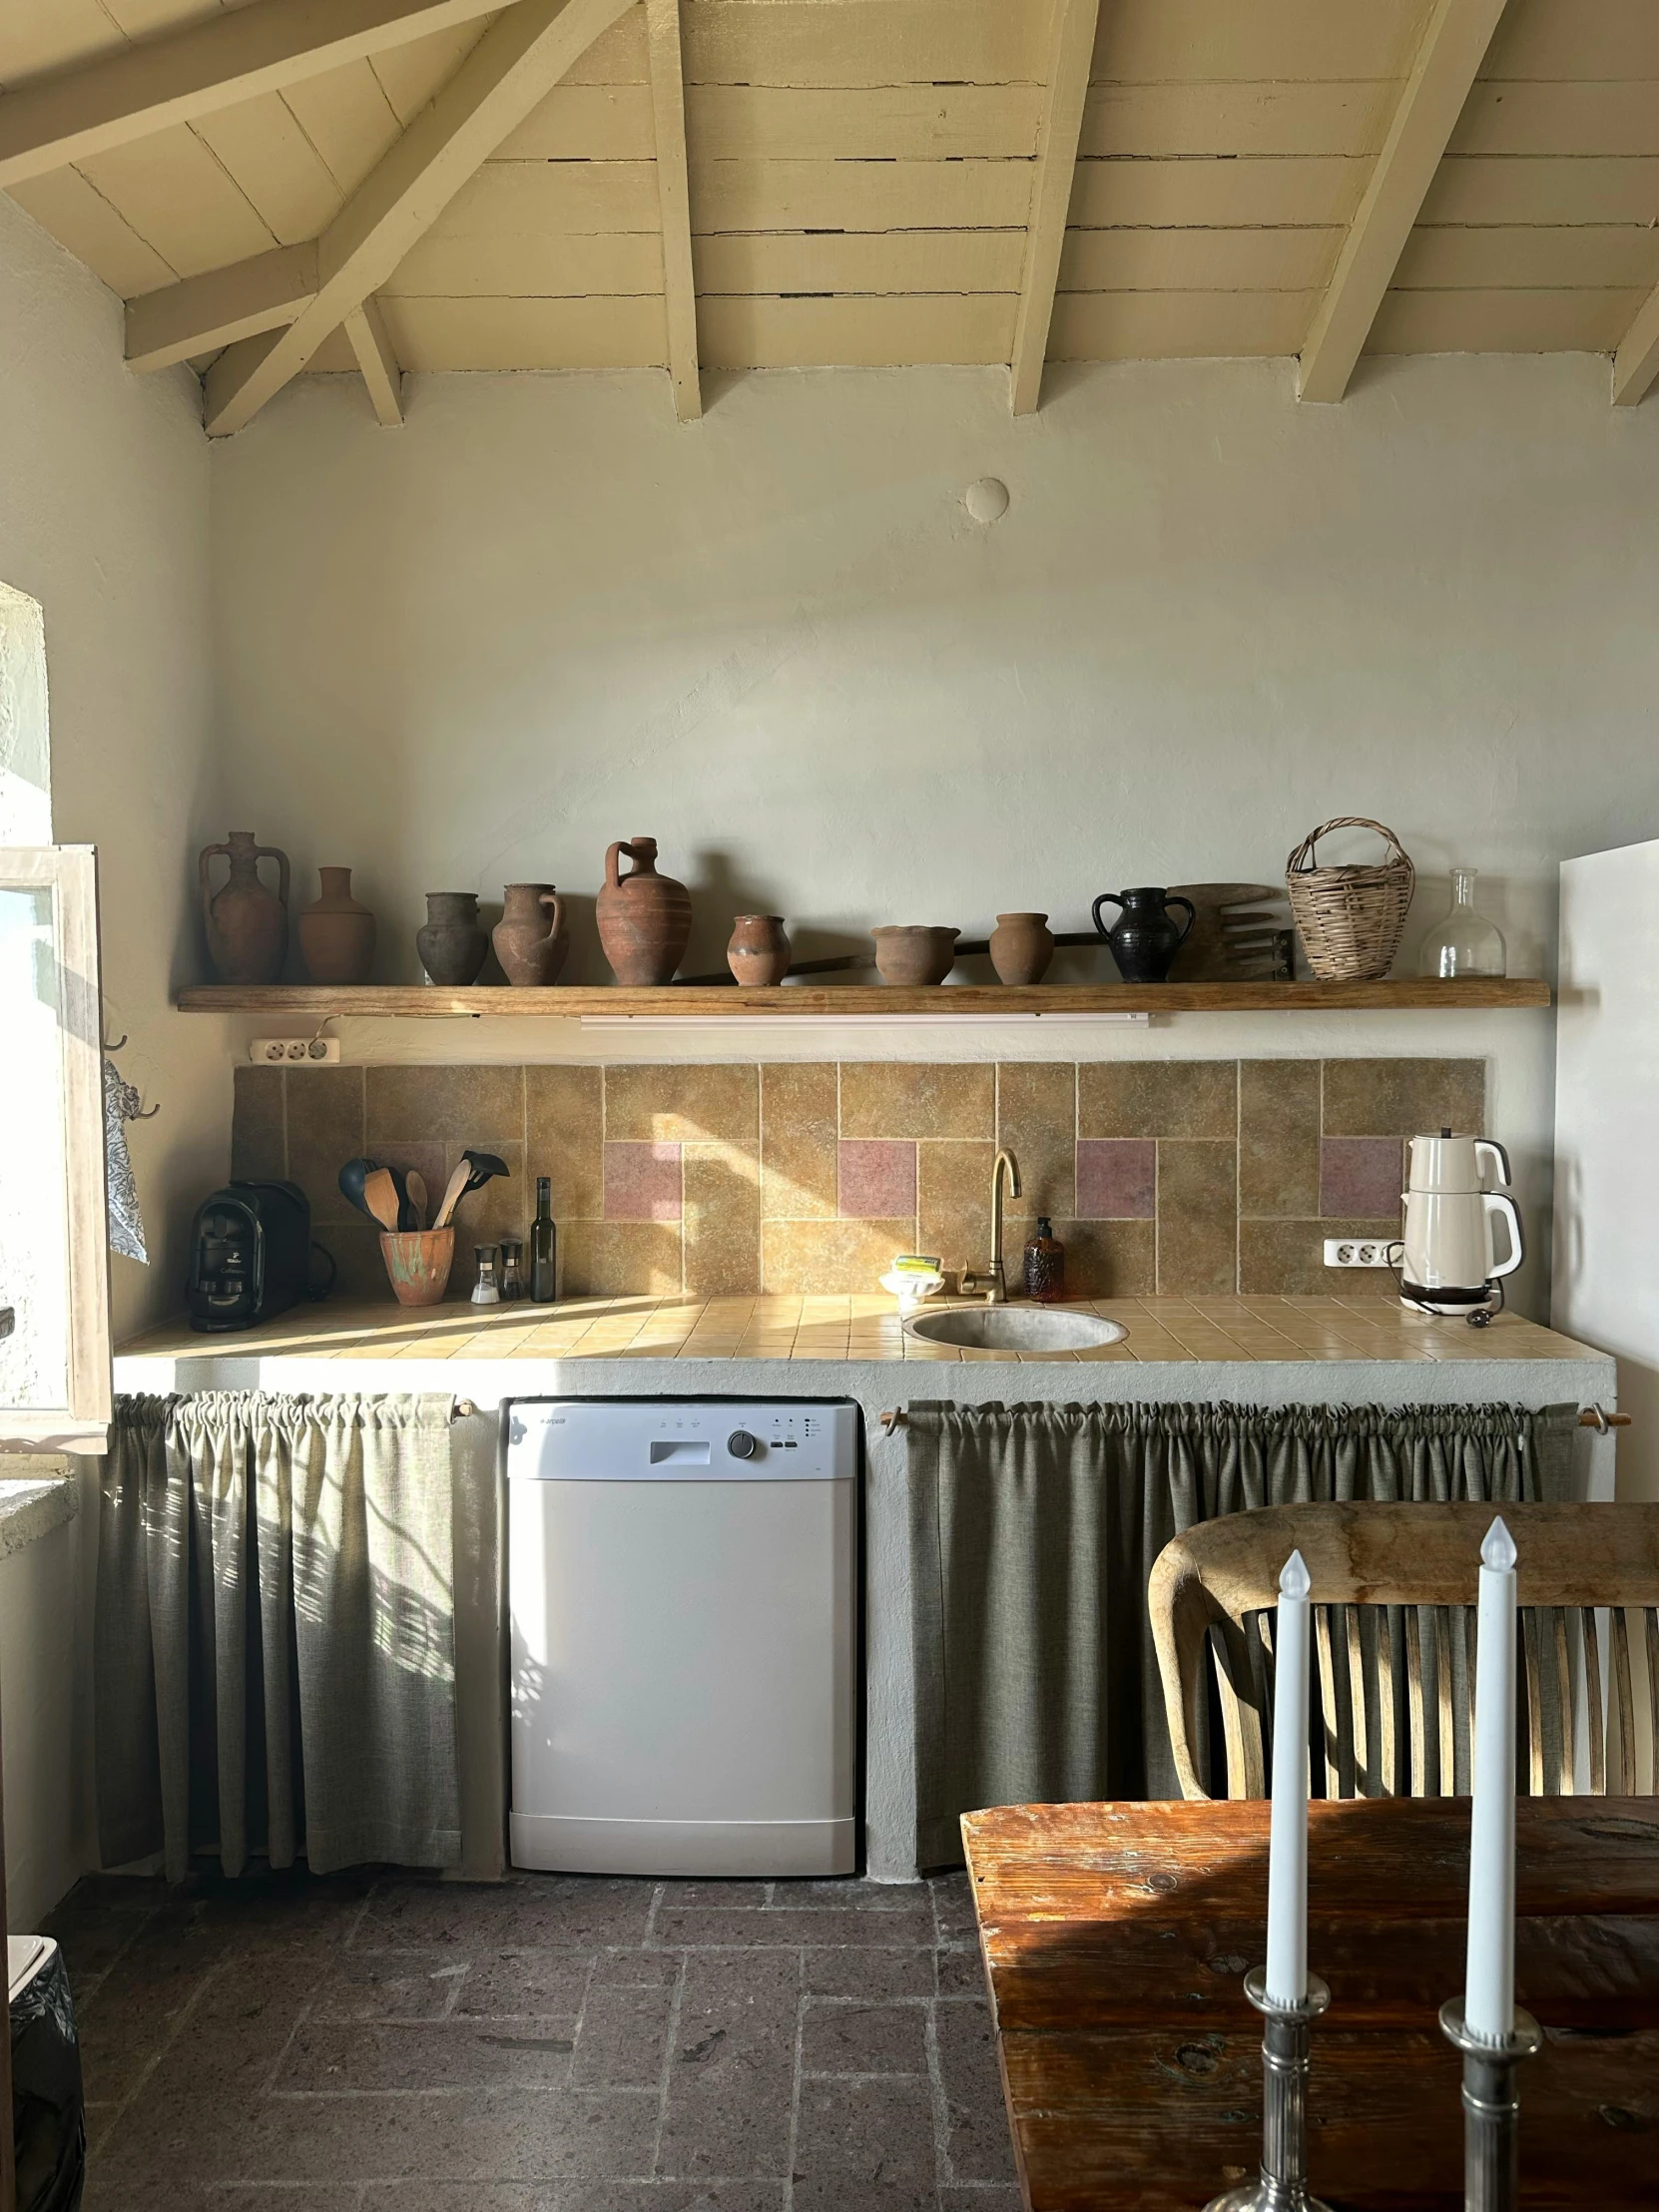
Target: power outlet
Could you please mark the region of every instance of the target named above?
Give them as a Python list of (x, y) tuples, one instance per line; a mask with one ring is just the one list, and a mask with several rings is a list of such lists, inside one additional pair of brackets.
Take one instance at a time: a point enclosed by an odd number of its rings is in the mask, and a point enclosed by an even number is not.
[(1359, 1269), (1382, 1269), (1389, 1266), (1389, 1253), (1396, 1240), (1372, 1240), (1332, 1238), (1324, 1241), (1324, 1265), (1328, 1268)]
[(286, 1038), (267, 1038), (255, 1040), (250, 1048), (251, 1059), (258, 1065), (314, 1065), (339, 1064), (340, 1048), (337, 1038), (316, 1036), (308, 1039)]

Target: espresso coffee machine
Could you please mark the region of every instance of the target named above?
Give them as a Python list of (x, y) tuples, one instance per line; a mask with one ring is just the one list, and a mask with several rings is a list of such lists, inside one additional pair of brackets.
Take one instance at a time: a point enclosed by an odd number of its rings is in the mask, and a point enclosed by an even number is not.
[(192, 1329), (203, 1333), (249, 1328), (291, 1308), (307, 1295), (310, 1247), (310, 1212), (304, 1192), (292, 1181), (235, 1181), (211, 1195), (198, 1210), (193, 1230), (186, 1302)]
[[(1403, 1237), (1397, 1249), (1401, 1302), (1414, 1310), (1483, 1323), (1502, 1305), (1502, 1280), (1520, 1267), (1525, 1252), (1518, 1212), (1505, 1187), (1511, 1178), (1506, 1152), (1495, 1142), (1442, 1129), (1437, 1135), (1418, 1135), (1408, 1140), (1409, 1164), (1404, 1204)], [(1501, 1224), (1502, 1252), (1494, 1232)]]

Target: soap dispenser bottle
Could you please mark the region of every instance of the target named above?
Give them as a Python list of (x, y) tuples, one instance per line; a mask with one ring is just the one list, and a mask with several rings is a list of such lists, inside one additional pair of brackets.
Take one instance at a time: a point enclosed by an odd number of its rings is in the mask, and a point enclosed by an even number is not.
[(1065, 1298), (1065, 1246), (1053, 1235), (1050, 1217), (1040, 1217), (1034, 1234), (1024, 1246), (1024, 1282), (1027, 1296), (1041, 1303), (1057, 1303)]

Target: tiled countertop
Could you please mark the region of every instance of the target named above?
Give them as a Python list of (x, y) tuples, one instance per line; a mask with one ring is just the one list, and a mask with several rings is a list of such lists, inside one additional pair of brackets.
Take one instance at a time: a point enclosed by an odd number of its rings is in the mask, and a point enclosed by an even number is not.
[(260, 1329), (224, 1335), (197, 1335), (181, 1324), (164, 1327), (122, 1347), (117, 1360), (187, 1362), (249, 1359), (451, 1362), (590, 1359), (640, 1361), (987, 1364), (1043, 1367), (1112, 1364), (1401, 1363), (1597, 1361), (1602, 1355), (1515, 1315), (1502, 1315), (1486, 1330), (1407, 1313), (1394, 1300), (1273, 1297), (1159, 1298), (1081, 1302), (1066, 1309), (1118, 1320), (1130, 1333), (1123, 1342), (1084, 1352), (1022, 1355), (927, 1345), (906, 1337), (890, 1298), (843, 1296), (661, 1299), (643, 1296), (488, 1309), (461, 1303), (420, 1311), (342, 1302), (298, 1309)]

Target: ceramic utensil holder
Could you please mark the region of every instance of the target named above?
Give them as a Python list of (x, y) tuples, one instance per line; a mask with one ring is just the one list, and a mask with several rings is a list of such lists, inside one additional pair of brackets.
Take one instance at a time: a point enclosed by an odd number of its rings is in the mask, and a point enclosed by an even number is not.
[(454, 1250), (454, 1229), (447, 1229), (381, 1234), (380, 1244), (388, 1278), (397, 1301), (404, 1307), (434, 1306), (443, 1299), (449, 1279)]

